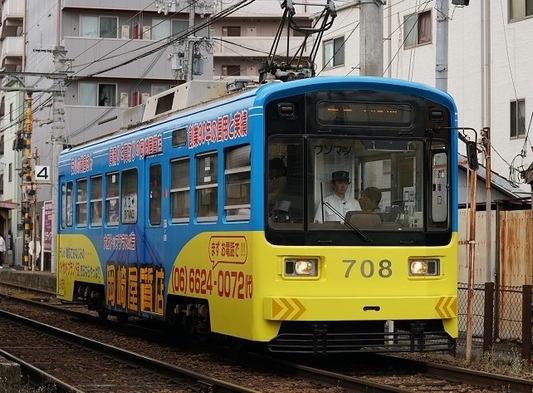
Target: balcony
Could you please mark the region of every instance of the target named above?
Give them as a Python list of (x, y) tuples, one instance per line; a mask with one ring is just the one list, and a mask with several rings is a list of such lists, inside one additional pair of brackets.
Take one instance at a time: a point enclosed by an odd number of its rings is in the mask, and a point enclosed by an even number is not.
[[(61, 4), (63, 9), (74, 8), (82, 9), (103, 10), (112, 10), (116, 11), (120, 10), (139, 11), (144, 10), (147, 4), (146, 0), (130, 0), (126, 1), (122, 0), (92, 0), (89, 2), (86, 0), (62, 0)], [(154, 5), (153, 9), (146, 9), (148, 11), (156, 11), (156, 10)]]
[[(141, 74), (147, 79), (166, 79), (174, 81), (174, 77), (169, 60), (173, 50), (172, 45), (160, 51), (134, 61), (130, 61), (139, 54), (148, 51), (147, 45), (150, 43), (154, 44), (151, 48), (155, 47), (158, 42), (140, 39), (107, 39), (83, 37), (64, 37), (63, 41), (70, 57), (77, 60), (73, 63), (72, 71), (79, 72), (79, 76), (98, 74), (103, 78), (131, 78)], [(111, 71), (101, 72), (109, 68)], [(121, 67), (113, 68), (122, 63)], [(104, 54), (113, 54), (108, 56)]]
[(7, 37), (2, 40), (1, 45), (1, 68), (4, 68), (5, 71), (18, 72), (22, 71), (22, 59), (24, 51), (24, 37)]
[(22, 34), (24, 11), (25, 2), (18, 0), (7, 0), (3, 2), (2, 9), (2, 15), (0, 31), (0, 39), (3, 39), (7, 37), (12, 37), (19, 36)]
[[(271, 50), (273, 40), (273, 36), (234, 36), (228, 37), (216, 37), (213, 43), (214, 57), (217, 58), (243, 57), (266, 58)], [(290, 51), (289, 55), (294, 55), (304, 40), (304, 37), (290, 37)], [(282, 40), (278, 46), (277, 56), (286, 56), (286, 38), (282, 36)], [(309, 53), (307, 50), (303, 52), (305, 56)]]

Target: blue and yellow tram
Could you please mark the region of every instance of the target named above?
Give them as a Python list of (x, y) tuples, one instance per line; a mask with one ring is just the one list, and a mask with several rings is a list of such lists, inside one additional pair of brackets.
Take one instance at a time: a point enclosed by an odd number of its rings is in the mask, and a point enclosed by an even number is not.
[[(58, 294), (66, 302), (82, 298), (103, 317), (111, 314), (123, 319), (132, 315), (172, 322), (187, 332), (198, 334), (212, 333), (267, 345), (272, 352), (331, 353), (358, 351), (426, 351), (452, 349), (457, 335), (457, 189), (457, 109), (450, 95), (422, 84), (385, 78), (363, 77), (321, 77), (287, 82), (274, 82), (241, 91), (147, 121), (135, 129), (63, 151), (59, 161), (58, 268)], [(366, 187), (372, 187), (379, 198), (369, 209), (363, 199)], [(165, 92), (158, 98), (163, 109), (171, 108)], [(339, 196), (337, 186), (345, 191)]]

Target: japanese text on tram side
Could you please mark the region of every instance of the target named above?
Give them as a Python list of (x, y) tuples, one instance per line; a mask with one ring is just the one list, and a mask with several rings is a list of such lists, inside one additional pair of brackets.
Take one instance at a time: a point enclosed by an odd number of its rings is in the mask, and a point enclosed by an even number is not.
[(71, 175), (85, 173), (91, 171), (93, 167), (93, 160), (91, 156), (87, 154), (85, 154), (78, 157), (76, 158), (71, 160), (70, 166), (71, 170)]
[(135, 312), (141, 311), (155, 313), (163, 316), (165, 298), (165, 272), (163, 267), (150, 264), (143, 264), (139, 265), (113, 261), (108, 261), (106, 268), (106, 277), (107, 285), (106, 292), (107, 304), (111, 306), (129, 310)]
[(162, 140), (162, 134), (156, 134), (148, 137), (114, 146), (109, 148), (108, 156), (109, 156), (108, 160), (109, 166), (116, 166), (122, 163), (129, 163), (134, 161), (138, 158), (142, 160), (147, 156), (160, 153), (163, 151)]
[(58, 273), (64, 275), (81, 277), (90, 278), (98, 280), (102, 278), (102, 271), (100, 266), (89, 266), (77, 261), (67, 260), (65, 261), (60, 261), (58, 264)]
[(200, 146), (204, 144), (217, 143), (227, 140), (231, 140), (247, 136), (248, 133), (247, 128), (248, 118), (247, 111), (243, 110), (233, 114), (229, 114), (219, 117), (215, 120), (209, 120), (192, 124), (188, 130), (188, 148), (192, 148)]
[(248, 249), (247, 240), (244, 236), (211, 236), (209, 243), (209, 257), (214, 268), (218, 263), (239, 264), (243, 264), (246, 262)]
[(104, 235), (103, 242), (103, 248), (106, 250), (130, 250), (134, 251), (136, 248), (136, 238), (135, 233), (131, 232), (133, 233), (127, 234), (118, 234), (114, 236), (110, 234)]

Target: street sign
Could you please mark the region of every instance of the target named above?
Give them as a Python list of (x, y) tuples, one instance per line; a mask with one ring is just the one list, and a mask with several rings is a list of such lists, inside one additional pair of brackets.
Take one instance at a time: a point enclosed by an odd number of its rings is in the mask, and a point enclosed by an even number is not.
[(35, 165), (35, 178), (36, 182), (41, 183), (50, 183), (51, 177), (50, 170), (50, 166)]

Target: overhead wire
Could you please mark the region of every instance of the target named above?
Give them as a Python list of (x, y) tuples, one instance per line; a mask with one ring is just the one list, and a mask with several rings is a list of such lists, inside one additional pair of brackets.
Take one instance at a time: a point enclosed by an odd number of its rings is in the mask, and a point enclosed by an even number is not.
[[(80, 128), (70, 133), (69, 138), (71, 139), (83, 133), (88, 129), (95, 125), (106, 116), (113, 110), (114, 110), (121, 98), (117, 96), (115, 105), (110, 107), (105, 111), (101, 113), (92, 121), (84, 125)], [(144, 78), (148, 73), (160, 59), (164, 52), (160, 50), (160, 53), (152, 59), (152, 62), (147, 66), (135, 85), (133, 85), (129, 91), (129, 93), (134, 92), (140, 84)]]
[[(87, 63), (73, 65), (72, 68), (82, 67), (76, 72), (78, 73), (99, 62), (123, 56), (129, 53), (137, 52), (137, 51), (145, 49), (158, 44), (161, 42), (166, 40), (167, 38), (156, 40), (151, 40), (144, 45), (145, 46), (138, 47), (126, 52), (117, 53), (116, 55), (111, 55), (131, 42), (139, 42), (139, 39), (133, 38), (129, 38), (113, 49), (99, 58)], [(99, 40), (95, 41), (92, 45), (78, 55), (73, 59), (74, 61), (103, 41), (104, 41), (110, 37), (99, 37)], [(149, 7), (155, 3), (155, 0), (150, 4), (130, 18), (127, 22), (135, 20), (136, 16), (142, 15)], [(170, 16), (171, 17), (179, 13), (189, 7), (185, 7), (182, 9), (178, 10)], [(151, 26), (150, 31), (166, 20), (162, 19), (158, 24)], [(113, 32), (118, 34), (119, 30), (118, 24), (117, 27)], [(196, 3), (199, 0), (195, 0)]]
[(186, 30), (175, 34), (164, 40), (165, 42), (161, 43), (156, 47), (150, 50), (148, 50), (134, 57), (120, 63), (108, 67), (98, 71), (96, 71), (84, 76), (72, 77), (72, 79), (76, 80), (94, 77), (105, 73), (124, 66), (148, 56), (168, 47), (176, 42), (185, 38), (211, 25), (217, 21), (245, 6), (254, 1), (255, 0), (241, 0), (240, 2), (228, 8), (221, 11), (213, 16), (209, 17), (205, 22), (191, 26)]
[[(138, 86), (150, 69), (154, 66), (164, 53), (163, 49), (167, 47), (172, 43), (189, 36), (205, 27), (210, 25), (221, 18), (220, 14), (227, 15), (229, 11), (226, 10), (216, 15), (215, 19), (211, 17), (208, 23), (201, 24), (202, 28), (197, 25), (192, 26), (184, 32), (181, 32), (163, 40), (160, 40), (159, 43), (164, 42), (163, 44), (158, 46), (156, 49), (147, 51), (135, 57), (136, 60), (148, 56), (148, 54), (154, 54), (159, 52), (148, 66), (143, 73), (136, 86)], [(70, 133), (70, 135), (65, 137), (71, 140), (96, 124), (108, 114), (115, 107), (111, 107), (106, 111), (105, 111), (92, 121), (78, 129)], [(232, 7), (232, 12), (243, 7), (254, 0), (243, 0), (234, 7)], [(96, 76), (98, 73), (93, 74), (81, 77), (74, 77), (70, 80), (81, 80), (87, 78)], [(133, 61), (134, 60), (130, 60), (117, 66), (123, 66)], [(131, 87), (130, 92), (134, 90), (136, 87)], [(117, 95), (117, 103), (120, 99)], [(107, 70), (100, 73), (109, 71), (110, 69)], [(117, 68), (115, 65), (112, 69)]]

